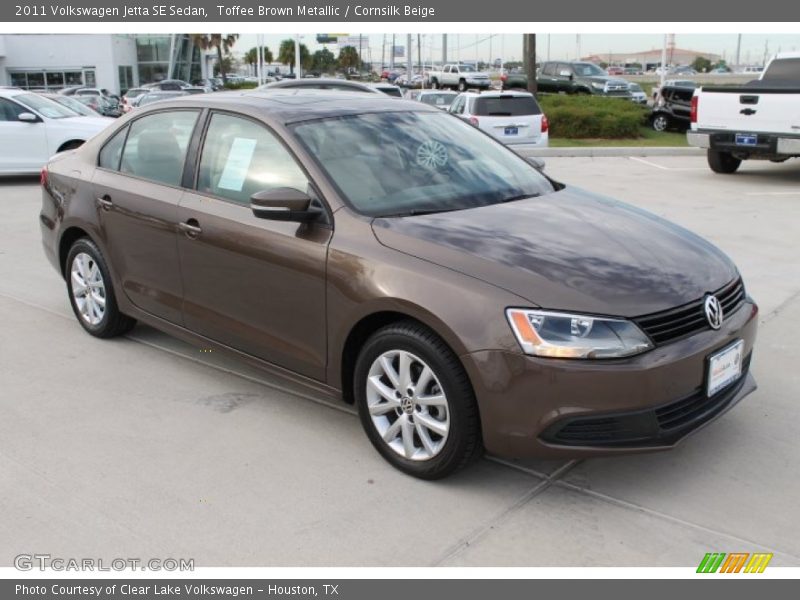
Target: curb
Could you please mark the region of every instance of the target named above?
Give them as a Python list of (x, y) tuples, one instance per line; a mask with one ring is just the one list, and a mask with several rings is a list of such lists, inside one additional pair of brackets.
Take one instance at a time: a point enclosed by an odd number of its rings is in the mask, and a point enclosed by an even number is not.
[(704, 149), (692, 147), (579, 147), (545, 148), (528, 147), (521, 145), (513, 149), (523, 156), (552, 157), (636, 157), (659, 156), (703, 156), (707, 153)]

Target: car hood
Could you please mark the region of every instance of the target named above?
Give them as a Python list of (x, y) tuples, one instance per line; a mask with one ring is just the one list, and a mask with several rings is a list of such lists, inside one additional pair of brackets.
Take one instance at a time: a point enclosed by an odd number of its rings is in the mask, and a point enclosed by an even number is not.
[(87, 131), (96, 133), (104, 129), (116, 120), (112, 118), (100, 116), (95, 117), (85, 116), (78, 116), (69, 118), (53, 120), (61, 127), (67, 129), (73, 129), (76, 131)]
[(461, 211), (397, 218), (375, 218), (373, 230), (379, 242), (393, 249), (468, 275), (504, 289), (540, 307), (598, 314), (634, 317), (679, 306), (720, 288), (737, 276), (736, 267), (722, 252), (696, 235), (659, 217), (618, 201), (575, 188), (567, 188), (541, 197)]

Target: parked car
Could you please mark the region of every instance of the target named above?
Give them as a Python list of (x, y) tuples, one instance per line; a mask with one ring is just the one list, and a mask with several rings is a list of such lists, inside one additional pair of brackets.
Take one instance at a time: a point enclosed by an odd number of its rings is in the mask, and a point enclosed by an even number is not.
[(650, 122), (653, 129), (657, 131), (665, 131), (669, 129), (675, 129), (684, 133), (690, 126), (690, 118), (692, 99), (694, 92), (694, 87), (665, 86), (662, 91), (650, 114)]
[(617, 76), (623, 75), (625, 74), (625, 70), (623, 67), (619, 66), (611, 66), (607, 67), (606, 72), (608, 75)]
[(69, 108), (32, 92), (21, 90), (0, 90), (0, 171), (0, 175), (21, 175), (38, 173), (49, 157), (57, 153), (76, 148), (106, 127), (113, 120), (98, 116), (92, 117), (80, 116)]
[(210, 89), (203, 86), (190, 86), (181, 90), (189, 94), (199, 94), (210, 93), (211, 91)]
[(638, 104), (647, 104), (647, 96), (640, 85), (637, 83), (632, 82), (628, 82), (629, 90), (631, 94), (631, 100)]
[(133, 107), (133, 103), (135, 99), (151, 90), (148, 88), (138, 87), (140, 88), (129, 88), (123, 95), (120, 102), (120, 107), (123, 113), (131, 112), (130, 111)]
[(72, 97), (54, 93), (38, 93), (42, 96), (60, 104), (71, 110), (81, 116), (97, 117), (102, 115), (101, 113), (91, 108), (86, 104)]
[(142, 87), (150, 89), (155, 89), (163, 91), (181, 91), (186, 88), (192, 86), (188, 82), (176, 79), (167, 79), (161, 81), (143, 85)]
[(527, 86), (528, 80), (526, 72), (522, 69), (515, 68), (510, 70), (505, 70), (500, 74), (501, 89), (504, 90), (518, 89), (527, 90)]
[[(666, 79), (664, 85), (666, 87), (674, 87), (691, 88), (693, 89), (697, 87), (697, 83), (693, 80), (677, 79)], [(660, 86), (653, 86), (651, 93), (653, 102), (657, 103), (660, 92)]]
[[(322, 92), (298, 99), (278, 94), (211, 94), (183, 97), (133, 112), (75, 152), (52, 159), (42, 173), (41, 230), (45, 255), (62, 278), (76, 319), (89, 335), (105, 339), (129, 331), (137, 320), (219, 352), (230, 352), (327, 398), (355, 403), (365, 432), (377, 451), (399, 470), (424, 479), (444, 478), (487, 450), (497, 456), (583, 457), (668, 449), (731, 408), (756, 387), (749, 371), (759, 315), (733, 262), (704, 239), (643, 210), (548, 179), (524, 159), (475, 128), (427, 105), (377, 95)], [(342, 427), (333, 422), (326, 431), (328, 452), (335, 453)]]
[(601, 68), (591, 62), (567, 62), (549, 61), (543, 63), (537, 74), (537, 88), (540, 93), (588, 94), (631, 99), (628, 84), (625, 80), (610, 76)]
[(436, 90), (420, 89), (418, 90), (409, 90), (407, 93), (407, 99), (419, 101), (434, 106), (443, 110), (447, 110), (455, 98), (459, 95), (458, 92), (447, 90)]
[(76, 101), (81, 103), (100, 114), (107, 117), (116, 118), (122, 115), (122, 111), (108, 99), (101, 95), (88, 95), (76, 94), (70, 97)]
[(548, 146), (549, 128), (547, 119), (533, 95), (528, 92), (516, 91), (491, 91), (482, 93), (466, 92), (459, 95), (450, 105), (449, 112), (459, 117), (484, 131), (496, 139), (506, 144), (526, 144), (543, 147)]
[(781, 162), (793, 157), (800, 157), (800, 124), (797, 107), (800, 103), (800, 52), (782, 52), (773, 56), (759, 79), (742, 86), (703, 86), (695, 92), (692, 107), (691, 132), (686, 135), (690, 145), (706, 149), (710, 168), (716, 173), (733, 174), (744, 160), (760, 159)]
[(76, 90), (73, 95), (76, 96), (92, 96), (104, 99), (106, 103), (100, 103), (104, 106), (109, 105), (111, 110), (117, 110), (121, 113), (119, 106), (120, 97), (106, 89), (96, 88), (88, 88), (84, 87)]
[(643, 73), (642, 69), (634, 67), (626, 67), (623, 74), (626, 75), (643, 75)]
[(380, 82), (376, 83), (366, 84), (371, 87), (388, 96), (398, 98), (402, 98), (403, 96), (402, 90), (396, 85), (391, 84), (387, 83)]
[(471, 88), (484, 89), (488, 89), (491, 85), (491, 80), (488, 74), (478, 70), (475, 66), (468, 64), (445, 64), (441, 70), (431, 70), (429, 74), (430, 84), (433, 89), (444, 88), (457, 89), (462, 92)]
[(361, 92), (375, 94), (383, 94), (378, 89), (362, 82), (330, 78), (323, 78), (305, 79), (301, 78), (299, 79), (285, 79), (260, 86), (256, 91), (263, 92), (291, 89), (302, 89), (333, 90), (338, 91)]
[(189, 95), (186, 91), (170, 91), (154, 90), (140, 96), (135, 99), (133, 105), (134, 108), (138, 108), (157, 102), (181, 97)]

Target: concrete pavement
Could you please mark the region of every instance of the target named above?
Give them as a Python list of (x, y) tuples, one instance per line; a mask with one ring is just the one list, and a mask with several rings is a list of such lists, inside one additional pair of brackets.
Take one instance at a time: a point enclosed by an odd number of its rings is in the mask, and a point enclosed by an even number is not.
[(800, 483), (794, 475), (800, 454), (796, 430), (800, 387), (795, 340), (800, 334), (800, 191), (800, 163), (746, 163), (737, 176), (712, 175), (702, 158), (682, 157), (548, 158), (547, 171), (557, 179), (625, 200), (669, 218), (711, 239), (737, 261), (749, 290), (761, 304), (761, 328), (752, 368), (761, 388), (729, 413), (670, 453), (583, 461), (500, 461), (489, 457), (449, 480), (433, 483), (417, 481), (393, 470), (372, 450), (349, 406), (333, 406), (230, 358), (204, 352), (143, 326), (124, 338), (105, 342), (87, 336), (72, 317), (63, 283), (42, 256), (38, 228), (39, 193), (35, 180), (0, 181), (0, 476), (0, 566), (10, 566), (16, 553), (40, 553), (76, 557), (194, 557), (197, 566), (423, 566), (428, 565), (695, 566), (706, 552), (774, 551), (773, 565), (800, 566)]

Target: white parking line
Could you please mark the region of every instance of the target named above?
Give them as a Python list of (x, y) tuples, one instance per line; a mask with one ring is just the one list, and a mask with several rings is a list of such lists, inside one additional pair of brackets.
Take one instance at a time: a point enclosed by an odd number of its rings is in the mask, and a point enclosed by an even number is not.
[(707, 167), (667, 167), (650, 161), (639, 157), (632, 156), (628, 159), (662, 170), (671, 171), (693, 171), (698, 170), (702, 171), (707, 169)]

